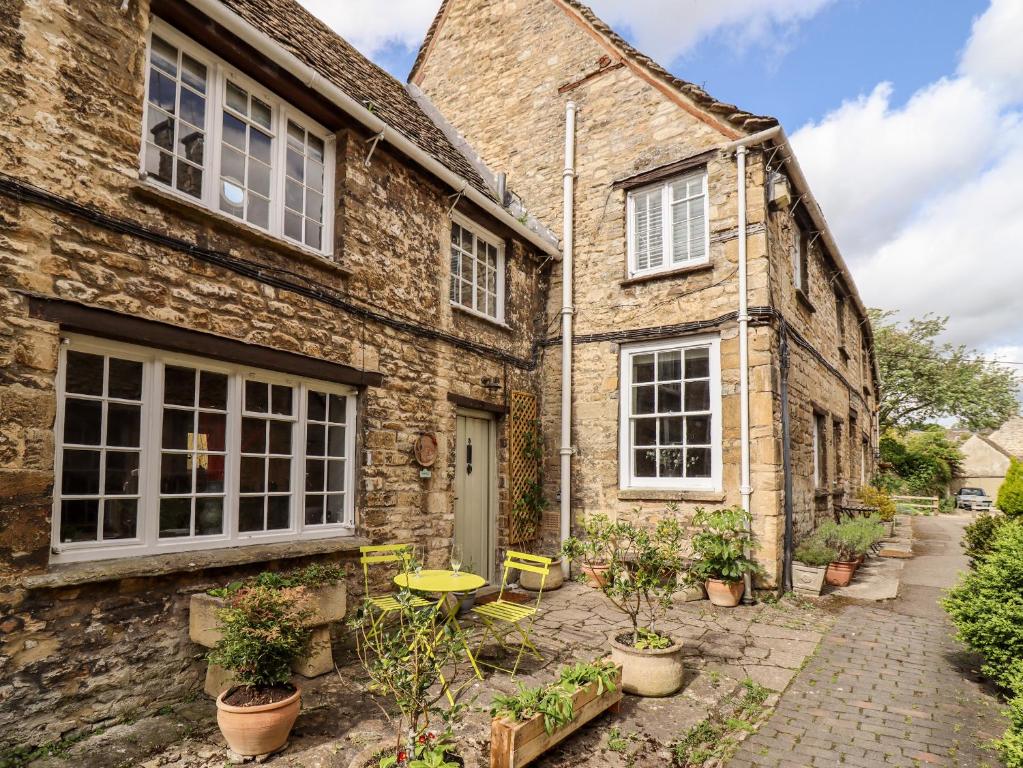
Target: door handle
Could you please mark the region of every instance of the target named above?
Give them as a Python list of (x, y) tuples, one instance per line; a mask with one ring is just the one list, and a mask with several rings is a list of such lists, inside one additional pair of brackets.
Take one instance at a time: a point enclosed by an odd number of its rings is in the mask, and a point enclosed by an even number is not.
[(466, 445), (466, 474), (471, 476), (473, 467), (473, 450), (471, 438), (467, 438)]

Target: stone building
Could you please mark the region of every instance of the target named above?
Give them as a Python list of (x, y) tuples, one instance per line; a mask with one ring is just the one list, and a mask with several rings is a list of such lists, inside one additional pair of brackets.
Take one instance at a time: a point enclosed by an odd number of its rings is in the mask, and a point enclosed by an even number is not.
[[(558, 451), (571, 451), (571, 482), (549, 492), (570, 490), (571, 515), (600, 511), (648, 519), (664, 514), (666, 502), (676, 502), (685, 518), (698, 506), (750, 504), (766, 588), (783, 582), (786, 542), (797, 541), (869, 479), (875, 466), (877, 377), (865, 307), (778, 122), (717, 101), (696, 85), (680, 80), (636, 50), (576, 0), (444, 0), (409, 76), (492, 167), (507, 174), (508, 182), (547, 226), (564, 228), (562, 177), (574, 178), (573, 252), (554, 268), (548, 300), (548, 349), (561, 347), (557, 316), (564, 310), (574, 319), (571, 353), (571, 438), (567, 446), (559, 440), (561, 368), (558, 354), (544, 357), (543, 400), (549, 478), (556, 479)], [(566, 310), (560, 290), (571, 255), (574, 289)], [(744, 395), (742, 358), (748, 353), (748, 399)], [(574, 158), (566, 158), (566, 133), (574, 138)], [(748, 437), (748, 485), (744, 476), (744, 435)], [(748, 430), (743, 429), (743, 401), (748, 402)], [(740, 342), (748, 322), (748, 351)], [(747, 306), (740, 304), (745, 277)]]
[[(0, 5), (0, 633), (0, 757), (15, 746), (43, 744), (183, 696), (202, 685), (203, 651), (187, 639), (188, 595), (266, 569), (350, 557), (366, 542), (417, 541), (435, 563), (444, 559), (458, 515), (476, 515), (476, 569), (490, 573), (507, 524), (507, 412), (510, 392), (536, 396), (549, 268), (559, 257), (558, 242), (517, 205), (499, 204), (496, 182), (420, 94), (415, 96), (290, 0), (44, 0)], [(432, 467), (416, 464), (412, 448), (422, 435), (435, 436), (440, 454)], [(466, 478), (466, 442), (475, 449), (473, 483), (459, 507), (453, 489)]]

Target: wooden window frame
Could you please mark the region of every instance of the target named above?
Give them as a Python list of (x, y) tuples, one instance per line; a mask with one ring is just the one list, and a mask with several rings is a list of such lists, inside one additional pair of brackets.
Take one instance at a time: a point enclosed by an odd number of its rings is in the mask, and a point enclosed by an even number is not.
[[(505, 241), (467, 217), (452, 211), (450, 218), (451, 228), (457, 227), (470, 233), (474, 239), (473, 254), (468, 254), (459, 244), (460, 261), (465, 255), (473, 259), (472, 306), (468, 306), (451, 298), (451, 288), (454, 281), (462, 279), (452, 271), (449, 275), (448, 290), (449, 304), (456, 309), (501, 325), (505, 324)], [(477, 307), (478, 301), (479, 276), (478, 270), (481, 260), (476, 252), (476, 245), (480, 242), (495, 248), (497, 252), (496, 265), (495, 315), (492, 315)], [(448, 243), (449, 250), (454, 247), (449, 236)]]
[[(710, 259), (710, 225), (709, 180), (708, 171), (705, 166), (700, 166), (648, 185), (632, 187), (627, 191), (627, 278), (633, 278), (673, 271), (683, 268), (709, 263)], [(704, 206), (703, 256), (699, 258), (692, 258), (677, 262), (673, 261), (674, 241), (674, 232), (672, 208), (675, 203), (672, 190), (674, 185), (679, 182), (699, 175), (702, 183), (702, 192), (698, 197), (702, 197)], [(660, 189), (662, 252), (661, 263), (655, 267), (639, 268), (637, 263), (635, 222), (636, 218), (636, 200), (638, 196), (647, 194)], [(697, 198), (685, 198), (689, 200)]]

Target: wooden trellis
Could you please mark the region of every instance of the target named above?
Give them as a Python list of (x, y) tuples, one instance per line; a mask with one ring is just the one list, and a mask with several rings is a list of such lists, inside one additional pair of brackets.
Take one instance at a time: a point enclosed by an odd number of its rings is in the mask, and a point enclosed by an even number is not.
[(509, 471), (511, 507), (509, 517), (509, 543), (515, 545), (539, 538), (542, 512), (528, 508), (527, 500), (539, 490), (540, 470), (538, 408), (536, 397), (528, 392), (512, 391), (510, 397), (509, 440)]

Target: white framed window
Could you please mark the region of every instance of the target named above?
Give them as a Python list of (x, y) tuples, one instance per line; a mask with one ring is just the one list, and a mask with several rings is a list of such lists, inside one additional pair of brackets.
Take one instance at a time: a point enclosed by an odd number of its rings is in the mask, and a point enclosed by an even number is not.
[(827, 488), (827, 455), (826, 448), (827, 434), (826, 419), (825, 415), (815, 412), (813, 416), (813, 433), (812, 440), (814, 485), (816, 489)]
[(504, 323), (504, 247), (501, 239), (461, 216), (452, 215), (451, 228), (451, 251), (450, 300), (452, 304), (500, 323)]
[(623, 346), (621, 354), (620, 425), (620, 479), (622, 488), (649, 488), (721, 490), (721, 403), (719, 337), (702, 336), (688, 339)]
[(797, 225), (791, 254), (793, 286), (808, 297), (808, 278), (809, 240), (805, 232)]
[(57, 383), (58, 401), (52, 546), (55, 563), (351, 534), (354, 525), (353, 478), (355, 391), (349, 387), (200, 358), (71, 334), (61, 348)]
[(330, 254), (332, 240), (331, 202), (333, 185), (334, 145), (331, 133), (159, 19), (154, 19), (149, 35), (141, 165), (144, 180), (222, 214), (321, 254)]
[(707, 214), (707, 171), (701, 169), (656, 185), (629, 191), (627, 225), (629, 275), (641, 275), (706, 262), (709, 258), (709, 220)]

